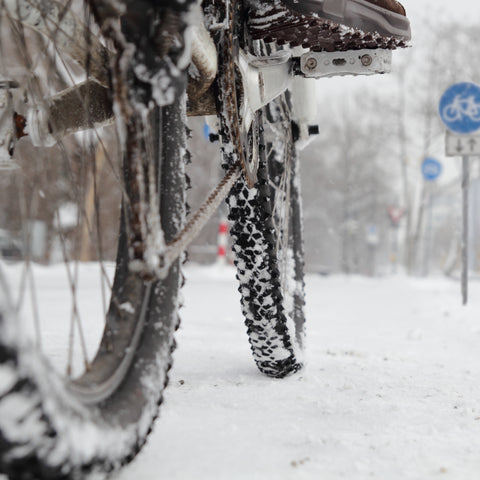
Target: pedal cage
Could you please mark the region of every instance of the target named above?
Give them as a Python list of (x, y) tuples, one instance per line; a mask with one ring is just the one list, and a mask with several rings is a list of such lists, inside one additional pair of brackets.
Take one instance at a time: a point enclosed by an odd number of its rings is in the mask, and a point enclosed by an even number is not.
[(297, 74), (309, 78), (318, 78), (349, 75), (368, 75), (390, 73), (392, 61), (392, 51), (384, 49), (363, 49), (341, 52), (307, 52), (299, 57), (299, 66), (297, 62)]

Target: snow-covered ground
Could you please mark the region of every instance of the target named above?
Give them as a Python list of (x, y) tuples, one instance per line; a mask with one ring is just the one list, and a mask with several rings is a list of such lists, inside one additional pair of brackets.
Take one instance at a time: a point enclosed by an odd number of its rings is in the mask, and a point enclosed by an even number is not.
[[(252, 360), (241, 316), (233, 269), (190, 265), (186, 270), (185, 302), (174, 365), (159, 420), (145, 448), (134, 462), (114, 476), (114, 480), (235, 479), (281, 480), (286, 479), (356, 480), (376, 478), (382, 480), (435, 479), (476, 480), (480, 478), (480, 284), (472, 282), (469, 306), (461, 307), (459, 284), (444, 278), (417, 279), (401, 276), (370, 279), (352, 276), (307, 276), (308, 364), (303, 372), (283, 380), (272, 380), (258, 373)], [(62, 316), (62, 303), (55, 293), (63, 282), (64, 268), (39, 269), (38, 295), (48, 304), (51, 315)], [(91, 264), (81, 268), (87, 279), (82, 288), (91, 301), (94, 293), (95, 266)]]
[(118, 480), (197, 479), (389, 479), (443, 479), (478, 480), (480, 476), (480, 284), (471, 284), (471, 301), (467, 307), (460, 306), (459, 284), (443, 278), (415, 279), (403, 277), (369, 279), (358, 277), (307, 277), (308, 366), (301, 374), (282, 380), (267, 379), (257, 372), (251, 359), (240, 312), (233, 271), (191, 267), (186, 270), (185, 302), (175, 361), (160, 418), (145, 449), (134, 462), (114, 478)]

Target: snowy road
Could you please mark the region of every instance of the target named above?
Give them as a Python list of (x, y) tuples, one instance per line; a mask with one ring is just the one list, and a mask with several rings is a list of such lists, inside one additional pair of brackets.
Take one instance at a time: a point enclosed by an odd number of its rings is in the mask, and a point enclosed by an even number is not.
[(187, 271), (186, 300), (171, 379), (160, 417), (144, 452), (114, 480), (203, 479), (403, 479), (438, 479), (477, 480), (480, 476), (480, 284), (471, 285), (471, 305), (461, 308), (458, 284), (442, 278), (425, 280), (401, 277), (380, 279), (308, 276), (307, 281), (308, 344), (308, 367), (299, 375), (283, 380), (271, 380), (257, 373), (251, 359), (240, 315), (238, 296), (231, 269), (225, 272), (191, 267)]
[[(471, 282), (470, 305), (460, 306), (459, 284), (443, 278), (417, 279), (404, 277), (376, 278), (307, 276), (308, 364), (304, 372), (283, 380), (272, 380), (258, 373), (251, 357), (239, 306), (233, 269), (202, 268), (191, 265), (186, 270), (185, 301), (174, 364), (160, 417), (145, 448), (134, 462), (114, 476), (113, 480), (216, 480), (231, 479), (286, 480), (290, 479), (351, 480), (375, 479), (384, 480), (479, 480), (480, 474), (480, 282)], [(68, 317), (68, 310), (58, 299), (58, 289), (62, 284), (60, 268), (40, 269), (39, 298), (44, 300), (50, 314), (60, 320)], [(81, 287), (87, 310), (99, 290), (94, 281), (95, 264), (81, 266), (87, 280)], [(61, 358), (58, 328), (51, 337), (52, 359)]]

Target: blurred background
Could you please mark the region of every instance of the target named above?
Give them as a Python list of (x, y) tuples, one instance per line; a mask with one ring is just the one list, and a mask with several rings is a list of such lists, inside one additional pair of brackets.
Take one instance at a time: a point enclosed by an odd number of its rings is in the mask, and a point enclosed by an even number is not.
[[(319, 133), (301, 153), (306, 257), (306, 271), (324, 274), (339, 272), (376, 276), (399, 272), (420, 275), (442, 272), (452, 276), (459, 271), (461, 232), (461, 158), (445, 156), (445, 129), (437, 113), (440, 96), (448, 86), (459, 81), (480, 82), (480, 3), (470, 0), (403, 0), (412, 26), (413, 39), (410, 49), (394, 52), (393, 74), (370, 77), (346, 77), (317, 80), (317, 93)], [(73, 250), (84, 233), (75, 227), (79, 209), (88, 217), (90, 211), (108, 212), (97, 235), (104, 254), (114, 260), (120, 196), (114, 165), (114, 135), (111, 128), (102, 132), (101, 142), (87, 142), (80, 136), (65, 140), (60, 148), (51, 148), (41, 159), (26, 139), (18, 143), (16, 154), (18, 163), (22, 165), (22, 174), (4, 175), (0, 178), (0, 201), (7, 206), (0, 214), (0, 247), (5, 258), (19, 256), (21, 249), (21, 217), (29, 219), (32, 237), (31, 254), (38, 261), (46, 263), (62, 259), (61, 246), (54, 240), (60, 235), (64, 246)], [(189, 176), (193, 179), (188, 202), (194, 207), (206, 196), (221, 175), (219, 144), (208, 141), (204, 118), (189, 118), (191, 132)], [(471, 157), (470, 271), (480, 271), (480, 187), (479, 158)], [(190, 260), (201, 263), (216, 263), (225, 210), (221, 209), (189, 249)], [(68, 81), (38, 35), (26, 32), (26, 42), (36, 65), (36, 81), (42, 83), (42, 78), (56, 78), (55, 88)], [(8, 44), (10, 26), (3, 22), (1, 34), (4, 63), (18, 64), (19, 50)], [(426, 180), (422, 173), (422, 164), (427, 157), (441, 164), (441, 173), (436, 180)], [(94, 246), (88, 251), (84, 249), (78, 254), (83, 261), (95, 260), (99, 248)], [(82, 191), (83, 205), (76, 205), (73, 200), (76, 187)], [(91, 198), (95, 188), (99, 205), (93, 205)], [(27, 200), (21, 205), (19, 192), (23, 189)], [(15, 108), (22, 114), (21, 95)], [(39, 44), (43, 54), (34, 54)]]
[[(460, 265), (461, 219), (461, 158), (445, 157), (445, 128), (438, 114), (438, 104), (443, 91), (453, 83), (466, 81), (480, 84), (480, 3), (470, 0), (449, 1), (405, 0), (403, 4), (411, 21), (413, 39), (409, 49), (394, 52), (392, 74), (369, 77), (341, 77), (317, 80), (318, 121), (320, 132), (301, 154), (301, 162), (307, 271), (325, 274), (335, 272), (381, 275), (404, 271), (414, 275), (444, 272), (449, 275), (457, 274)], [(478, 158), (472, 157), (470, 195), (470, 271), (475, 272), (480, 269), (480, 186)], [(193, 168), (207, 171), (217, 150), (202, 137), (203, 122), (196, 118), (191, 124), (194, 131)], [(191, 249), (191, 258), (203, 262), (213, 261), (216, 255), (217, 227), (222, 212)], [(422, 164), (427, 157), (441, 164), (440, 175), (434, 180), (426, 180), (422, 173)], [(202, 189), (200, 185), (192, 185), (199, 193)]]

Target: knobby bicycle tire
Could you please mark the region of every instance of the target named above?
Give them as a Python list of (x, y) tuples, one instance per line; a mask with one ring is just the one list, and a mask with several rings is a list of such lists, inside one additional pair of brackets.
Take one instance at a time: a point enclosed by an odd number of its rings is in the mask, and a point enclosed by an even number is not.
[[(303, 234), (299, 170), (294, 140), (291, 108), (288, 92), (272, 102), (261, 112), (257, 112), (247, 144), (243, 146), (244, 155), (250, 155), (258, 151), (259, 158), (258, 179), (254, 188), (249, 188), (244, 177), (239, 180), (227, 198), (232, 244), (243, 313), (254, 359), (260, 371), (270, 376), (279, 378), (296, 372), (303, 367), (304, 323)], [(246, 29), (242, 2), (234, 1), (224, 4), (212, 1), (217, 22), (223, 21), (233, 29), (228, 40), (229, 32), (217, 34), (216, 42), (219, 46), (218, 104), (223, 142), (222, 148), (225, 165), (239, 161), (237, 150), (232, 143), (232, 131), (235, 131), (231, 113), (224, 111), (225, 105), (242, 102), (242, 93), (225, 70), (235, 58), (224, 47), (233, 41), (237, 47), (246, 48), (257, 56), (268, 55), (272, 48), (261, 41), (252, 42)], [(258, 148), (252, 148), (252, 142), (258, 142)], [(227, 104), (225, 99), (228, 95), (233, 96)]]
[[(131, 270), (126, 212), (135, 201), (124, 195), (112, 295), (107, 313), (104, 331), (98, 351), (86, 372), (74, 379), (62, 376), (52, 367), (50, 362), (24, 334), (14, 301), (9, 293), (9, 279), (0, 267), (0, 471), (13, 479), (80, 479), (91, 473), (111, 471), (132, 460), (146, 440), (158, 413), (175, 343), (173, 336), (178, 325), (179, 289), (182, 280), (179, 258), (170, 268), (165, 278), (150, 280), (143, 273)], [(139, 121), (146, 121), (153, 136), (149, 145), (142, 141), (143, 154), (156, 159), (154, 169), (145, 173), (145, 185), (157, 184), (160, 221), (166, 243), (171, 241), (182, 227), (185, 215), (185, 176), (184, 169), (186, 140), (185, 111), (185, 94), (176, 97), (172, 104), (150, 108), (150, 113)], [(177, 77), (180, 91), (184, 91), (185, 75)]]
[(227, 200), (231, 225), (232, 248), (236, 267), (243, 314), (254, 359), (261, 372), (273, 377), (280, 378), (298, 371), (303, 365), (304, 329), (304, 287), (303, 268), (304, 264), (302, 216), (298, 165), (286, 98), (276, 99), (268, 108), (275, 111), (274, 118), (263, 114), (262, 129), (268, 129), (270, 123), (274, 124), (278, 137), (266, 142), (261, 134), (260, 159), (257, 185), (251, 190), (243, 179), (238, 181)]

